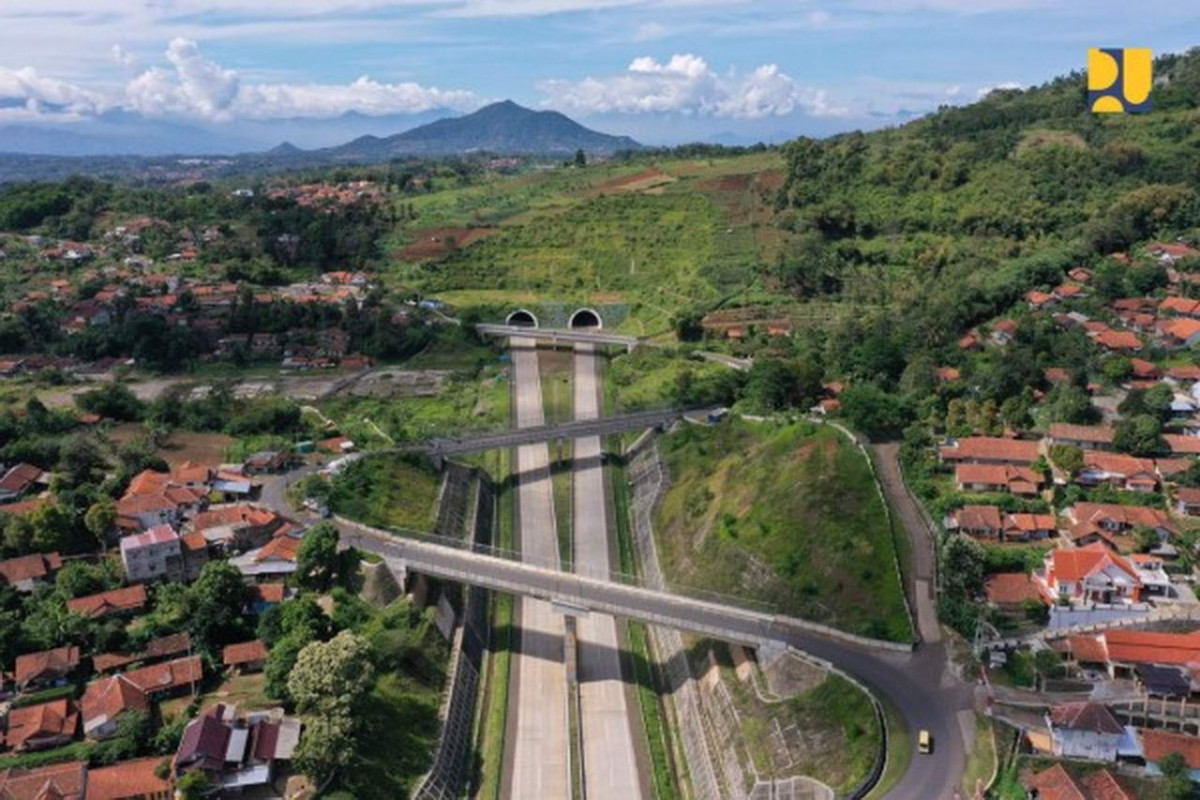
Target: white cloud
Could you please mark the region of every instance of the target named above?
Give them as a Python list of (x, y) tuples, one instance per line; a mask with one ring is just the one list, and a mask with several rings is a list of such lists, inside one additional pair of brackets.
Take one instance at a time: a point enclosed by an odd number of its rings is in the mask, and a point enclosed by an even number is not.
[(982, 87), (977, 90), (977, 96), (982, 99), (995, 90), (1007, 90), (1022, 89), (1022, 84), (1015, 81), (1005, 81), (996, 84)]
[(42, 117), (65, 118), (70, 119), (100, 113), (110, 105), (103, 96), (70, 83), (42, 76), (34, 68), (27, 67), (16, 70), (0, 68), (0, 107), (6, 118), (35, 119)]
[(841, 115), (845, 110), (831, 102), (825, 92), (799, 86), (775, 64), (763, 65), (744, 75), (733, 72), (723, 75), (716, 72), (700, 57), (693, 54), (675, 54), (665, 63), (648, 56), (635, 58), (624, 73), (602, 78), (589, 77), (580, 81), (548, 80), (538, 86), (548, 96), (543, 104), (562, 110), (584, 114), (616, 112), (633, 114), (671, 112), (704, 116), (752, 119), (786, 115), (798, 110), (819, 116)]
[(140, 63), (140, 59), (133, 53), (132, 53), (119, 44), (114, 44), (110, 50), (113, 62), (128, 69), (135, 69), (139, 67)]
[[(245, 83), (235, 70), (228, 69), (203, 55), (195, 41), (178, 38), (171, 41), (164, 55), (170, 67), (149, 67), (132, 79), (120, 91), (109, 96), (56, 79), (44, 77), (31, 67), (15, 70), (0, 68), (0, 117), (7, 119), (76, 119), (95, 115), (111, 108), (125, 108), (150, 117), (184, 117), (219, 122), (247, 119), (333, 118), (352, 111), (375, 116), (421, 112), (437, 108), (476, 109), (483, 102), (474, 92), (427, 87), (414, 82), (384, 83), (364, 76), (348, 84)], [(118, 45), (111, 51), (115, 61), (132, 66), (137, 60)]]

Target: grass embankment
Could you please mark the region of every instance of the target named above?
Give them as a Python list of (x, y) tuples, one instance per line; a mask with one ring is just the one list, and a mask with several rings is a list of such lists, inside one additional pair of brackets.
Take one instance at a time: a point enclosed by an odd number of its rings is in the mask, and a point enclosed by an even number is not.
[(891, 702), (883, 697), (877, 697), (883, 708), (888, 736), (887, 759), (883, 773), (875, 787), (867, 797), (873, 799), (886, 797), (888, 793), (905, 774), (912, 759), (913, 749), (912, 735), (899, 712)]
[(788, 667), (790, 674), (784, 680), (793, 696), (774, 702), (763, 702), (755, 691), (752, 675), (746, 681), (739, 678), (729, 646), (702, 639), (693, 647), (691, 657), (701, 675), (708, 667), (707, 653), (711, 651), (723, 682), (730, 690), (739, 721), (746, 754), (760, 778), (784, 778), (795, 775), (807, 775), (826, 784), (842, 795), (858, 786), (874, 766), (879, 750), (882, 734), (870, 697), (853, 683), (813, 665)]
[[(649, 757), (653, 792), (656, 800), (668, 800), (681, 796), (680, 781), (671, 754), (674, 750), (672, 742), (673, 733), (670, 727), (651, 651), (648, 628), (642, 623), (627, 620), (625, 624), (626, 644), (632, 663), (634, 680), (646, 751)], [(628, 485), (622, 460), (614, 458), (606, 467), (606, 480), (611, 488), (612, 504), (617, 536), (618, 570), (625, 575), (638, 575), (638, 570), (633, 543)], [(608, 452), (619, 452), (619, 437), (606, 437), (605, 447)]]
[(861, 453), (834, 430), (806, 422), (785, 425), (759, 424), (735, 420), (712, 427), (687, 426), (662, 440), (672, 484), (655, 516), (661, 564), (669, 581), (771, 604), (778, 612), (826, 623), (854, 633), (899, 641), (910, 641), (912, 632), (897, 571), (894, 540), (869, 467)]
[[(323, 413), (338, 422), (339, 429), (357, 442), (382, 444), (410, 442), (445, 436), (460, 436), (468, 433), (498, 430), (507, 426), (509, 411), (509, 385), (501, 370), (488, 366), (476, 378), (466, 374), (458, 375), (445, 382), (436, 394), (428, 396), (340, 397), (327, 401), (320, 406)], [(386, 441), (375, 429), (376, 425), (392, 442)]]
[[(490, 654), (487, 660), (476, 732), (475, 771), (472, 782), (473, 796), (482, 800), (499, 800), (501, 791), (505, 733), (507, 722), (515, 604), (512, 595), (493, 592), (490, 596)], [(509, 451), (493, 451), (482, 456), (483, 465), (495, 479), (497, 490), (497, 526), (495, 544), (506, 550), (513, 549), (513, 491), (509, 482)]]
[(995, 773), (997, 761), (996, 744), (992, 721), (984, 715), (975, 713), (975, 729), (973, 747), (967, 752), (967, 762), (961, 785), (963, 796), (974, 797), (976, 793), (976, 788), (986, 788)]
[(335, 513), (371, 526), (433, 532), (441, 477), (424, 457), (407, 454), (369, 456), (348, 466), (332, 483), (329, 506)]
[(640, 347), (632, 353), (619, 355), (611, 360), (604, 387), (606, 399), (611, 414), (667, 406), (672, 403), (674, 388), (683, 372), (691, 372), (694, 381), (701, 382), (730, 368), (723, 365), (695, 357), (688, 357), (664, 348)]

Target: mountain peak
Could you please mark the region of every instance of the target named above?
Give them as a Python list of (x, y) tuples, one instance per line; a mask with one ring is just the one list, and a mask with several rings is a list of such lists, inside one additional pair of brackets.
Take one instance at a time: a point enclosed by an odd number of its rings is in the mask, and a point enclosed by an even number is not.
[(267, 155), (282, 156), (298, 155), (302, 153), (303, 151), (290, 142), (286, 141), (267, 151)]
[(371, 140), (365, 137), (332, 150), (335, 156), (357, 158), (385, 158), (404, 156), (448, 155), (482, 151), (499, 154), (568, 154), (579, 150), (599, 154), (611, 154), (621, 150), (639, 149), (641, 145), (629, 137), (608, 135), (588, 128), (556, 111), (538, 111), (524, 107), (511, 100), (501, 100), (462, 116), (442, 119), (383, 139)]

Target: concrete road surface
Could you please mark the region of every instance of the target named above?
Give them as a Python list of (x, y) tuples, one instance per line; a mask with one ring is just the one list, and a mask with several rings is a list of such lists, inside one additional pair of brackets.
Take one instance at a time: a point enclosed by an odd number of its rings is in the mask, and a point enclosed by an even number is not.
[[(614, 617), (595, 613), (577, 619), (579, 689), (584, 783), (588, 800), (640, 800), (643, 795), (636, 754), (634, 724), (627, 691), (621, 675), (620, 644)], [(590, 436), (575, 440), (573, 468), (573, 531), (577, 572), (607, 579), (610, 569), (610, 543), (600, 437)], [(576, 344), (575, 355), (574, 407), (576, 421), (600, 417), (596, 358), (591, 344)]]
[[(510, 713), (514, 716), (509, 767), (510, 785), (506, 797), (533, 800), (570, 797), (569, 743), (566, 668), (564, 660), (564, 619), (545, 601), (521, 598), (518, 603), (520, 646), (514, 665), (516, 680)], [(559, 558), (547, 445), (542, 443), (518, 447), (516, 472), (519, 481), (517, 491), (522, 554), (545, 564)], [(533, 340), (513, 338), (511, 342), (518, 428), (544, 425), (544, 414), (536, 349)]]

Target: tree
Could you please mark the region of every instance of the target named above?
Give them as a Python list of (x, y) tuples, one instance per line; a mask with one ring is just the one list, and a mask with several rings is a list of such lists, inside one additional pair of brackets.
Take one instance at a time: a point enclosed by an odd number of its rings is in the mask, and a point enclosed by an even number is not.
[(1063, 383), (1055, 386), (1047, 395), (1042, 412), (1045, 423), (1091, 424), (1099, 418), (1099, 413), (1093, 406), (1090, 397), (1084, 389), (1070, 384)]
[(106, 544), (109, 534), (115, 526), (117, 519), (117, 510), (114, 501), (108, 497), (103, 497), (89, 507), (84, 517), (84, 525), (102, 546)]
[(335, 710), (356, 711), (374, 686), (374, 675), (371, 647), (365, 638), (344, 630), (328, 642), (312, 642), (302, 649), (288, 678), (288, 690), (302, 713), (323, 713)]
[(184, 774), (175, 784), (176, 793), (181, 800), (201, 800), (209, 794), (209, 781), (203, 770), (195, 769)]
[(328, 591), (339, 578), (342, 559), (338, 551), (340, 535), (336, 527), (327, 521), (314, 526), (306, 533), (297, 553), (296, 562), (297, 566), (294, 579), (298, 586), (322, 592)]
[(577, 149), (574, 155), (573, 163), (575, 167), (580, 168), (585, 167), (587, 163), (586, 153), (582, 149)]
[(357, 735), (361, 732), (363, 706), (373, 687), (375, 679), (371, 646), (365, 638), (344, 630), (328, 642), (312, 642), (302, 649), (287, 679), (287, 688), (300, 712), (309, 715), (306, 733), (297, 749), (294, 759), (296, 767), (318, 784), (324, 784), (354, 756)]
[(878, 438), (897, 435), (911, 422), (912, 416), (911, 407), (898, 395), (892, 394), (872, 384), (853, 384), (844, 390), (840, 397), (841, 405), (840, 413), (852, 427), (872, 438)]
[(204, 566), (198, 579), (188, 588), (187, 595), (189, 603), (187, 628), (192, 635), (200, 642), (200, 646), (211, 649), (219, 645), (241, 640), (245, 632), (242, 610), (246, 599), (246, 587), (240, 572), (226, 561), (211, 561)]
[(114, 381), (96, 389), (81, 394), (76, 397), (75, 402), (81, 409), (101, 416), (120, 421), (132, 421), (140, 419), (145, 406), (124, 383)]
[(1152, 456), (1162, 453), (1165, 449), (1165, 443), (1161, 435), (1161, 423), (1157, 418), (1148, 414), (1143, 414), (1130, 419), (1122, 420), (1117, 424), (1113, 441), (1114, 450), (1140, 456)]
[(1084, 464), (1083, 451), (1078, 446), (1066, 444), (1054, 444), (1049, 449), (1049, 456), (1052, 463), (1069, 476), (1073, 476), (1083, 468)]
[(1168, 754), (1160, 760), (1158, 765), (1167, 786), (1167, 795), (1170, 800), (1186, 800), (1194, 796), (1189, 765), (1181, 753), (1173, 752)]

